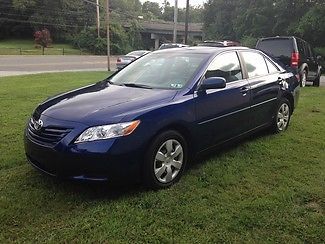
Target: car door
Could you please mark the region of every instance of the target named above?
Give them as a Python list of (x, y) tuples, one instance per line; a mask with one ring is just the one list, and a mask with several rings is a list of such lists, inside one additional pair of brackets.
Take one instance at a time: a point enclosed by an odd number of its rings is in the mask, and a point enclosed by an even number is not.
[(238, 54), (234, 51), (222, 53), (215, 57), (207, 69), (204, 78), (215, 77), (222, 77), (226, 79), (226, 87), (221, 89), (214, 89), (202, 91), (197, 91), (194, 96), (196, 107), (197, 124), (199, 139), (199, 149), (202, 150), (240, 134), (248, 130), (249, 126), (250, 89), (248, 81), (243, 78), (242, 68), (239, 61)]
[(263, 126), (271, 122), (272, 117), (274, 113), (277, 103), (277, 98), (280, 91), (280, 85), (283, 81), (281, 77), (280, 71), (273, 62), (262, 54), (256, 51), (241, 51), (240, 54), (244, 61), (245, 65), (245, 69), (251, 88), (251, 125), (253, 129)]

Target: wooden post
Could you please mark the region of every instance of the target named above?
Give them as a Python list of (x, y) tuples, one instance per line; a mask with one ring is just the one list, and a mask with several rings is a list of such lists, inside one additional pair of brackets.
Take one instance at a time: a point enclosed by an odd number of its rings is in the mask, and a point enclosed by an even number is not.
[(109, 0), (106, 0), (106, 23), (107, 39), (107, 70), (110, 71), (110, 45), (109, 28)]
[(185, 44), (188, 44), (188, 30), (189, 14), (189, 0), (186, 0), (186, 9), (185, 24), (185, 38), (184, 40)]
[(173, 34), (173, 42), (176, 43), (177, 41), (177, 26), (178, 10), (178, 0), (175, 0), (174, 11), (174, 19)]
[(100, 17), (99, 4), (99, 0), (96, 0), (96, 10), (97, 24), (96, 22), (97, 26), (97, 35), (99, 39), (100, 36)]

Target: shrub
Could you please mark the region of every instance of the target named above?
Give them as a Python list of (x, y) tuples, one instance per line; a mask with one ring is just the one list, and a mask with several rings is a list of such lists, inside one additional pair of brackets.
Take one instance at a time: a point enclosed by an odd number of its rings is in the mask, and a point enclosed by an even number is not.
[[(110, 23), (110, 50), (111, 54), (124, 54), (129, 52), (135, 49), (139, 49), (143, 46), (140, 33), (139, 28), (136, 24), (132, 24), (127, 31), (123, 28), (121, 24), (117, 23)], [(97, 36), (97, 32), (95, 28), (86, 28), (73, 38), (73, 45), (78, 48), (86, 50), (94, 54), (99, 55), (104, 55), (107, 53), (107, 49), (106, 30), (104, 29), (101, 30), (100, 37)]]
[(241, 45), (244, 46), (251, 48), (255, 48), (257, 41), (258, 38), (254, 37), (249, 35), (250, 36), (243, 36), (240, 42), (241, 42)]
[(88, 28), (90, 29), (85, 29), (82, 31), (74, 38), (73, 43), (74, 46), (77, 47), (82, 50), (86, 50), (94, 54), (99, 55), (105, 55), (107, 51), (106, 52), (107, 48), (106, 39), (97, 36), (97, 32), (95, 28)]

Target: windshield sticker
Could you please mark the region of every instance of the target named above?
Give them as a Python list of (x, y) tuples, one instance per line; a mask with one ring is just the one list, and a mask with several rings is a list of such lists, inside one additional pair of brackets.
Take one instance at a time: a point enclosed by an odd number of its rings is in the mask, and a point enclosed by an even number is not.
[(172, 83), (169, 85), (173, 88), (182, 88), (183, 85), (181, 84), (176, 83)]

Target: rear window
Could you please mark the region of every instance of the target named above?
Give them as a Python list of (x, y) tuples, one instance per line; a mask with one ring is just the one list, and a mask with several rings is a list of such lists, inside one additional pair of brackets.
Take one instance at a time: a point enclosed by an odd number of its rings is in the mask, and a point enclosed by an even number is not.
[(293, 50), (293, 43), (292, 39), (270, 39), (266, 40), (263, 40), (258, 43), (257, 48), (257, 49), (261, 50), (267, 54), (268, 54), (275, 57), (280, 57), (282, 56), (291, 57), (291, 54)]

